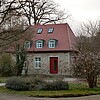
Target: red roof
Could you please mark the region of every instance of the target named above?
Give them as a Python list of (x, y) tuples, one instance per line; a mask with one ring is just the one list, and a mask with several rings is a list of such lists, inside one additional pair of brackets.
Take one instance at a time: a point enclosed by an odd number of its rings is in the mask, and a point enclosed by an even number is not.
[[(42, 51), (71, 51), (75, 50), (73, 51), (77, 50), (75, 48), (75, 36), (71, 29), (67, 23), (63, 23), (65, 24), (54, 24), (40, 25), (41, 24), (32, 26), (31, 25), (30, 29), (33, 30), (34, 37), (32, 39), (33, 43), (31, 48), (27, 50), (29, 51), (33, 51), (37, 52)], [(58, 40), (57, 44), (55, 48), (49, 48), (48, 45), (48, 40), (50, 39), (54, 39)], [(39, 40), (41, 39), (45, 41), (44, 47), (42, 48), (36, 48), (36, 41)], [(54, 29), (53, 33), (49, 34), (48, 35), (48, 30), (49, 28), (53, 28)], [(42, 28), (43, 30), (41, 34), (37, 34), (37, 32), (38, 28)]]
[[(41, 24), (37, 25), (34, 25), (29, 28), (29, 31), (34, 33), (31, 34), (35, 35), (31, 38), (32, 44), (32, 45), (30, 49), (27, 49), (27, 51), (32, 52), (47, 52), (56, 51), (54, 52), (61, 51), (77, 51), (76, 47), (75, 46), (76, 37), (75, 36), (71, 29), (67, 23), (62, 23), (64, 24), (54, 24), (40, 25)], [(49, 48), (48, 45), (48, 40), (51, 40), (49, 39), (53, 39), (57, 40), (57, 44), (55, 48)], [(45, 42), (44, 47), (42, 48), (36, 48), (36, 41), (39, 40), (44, 40)], [(13, 52), (14, 50), (14, 48), (11, 48), (12, 46), (8, 49), (7, 48), (7, 52)], [(43, 30), (41, 34), (37, 34), (37, 32), (39, 28), (42, 28)], [(49, 35), (48, 30), (49, 28), (53, 28), (54, 29), (52, 34), (51, 32)]]

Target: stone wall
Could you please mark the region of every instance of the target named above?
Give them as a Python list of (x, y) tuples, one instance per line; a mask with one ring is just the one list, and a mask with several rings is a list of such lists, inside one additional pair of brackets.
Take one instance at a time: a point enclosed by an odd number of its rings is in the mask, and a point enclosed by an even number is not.
[[(58, 57), (58, 74), (67, 75), (71, 75), (72, 74), (71, 69), (71, 53), (69, 52), (67, 53), (30, 53), (27, 55), (27, 59), (29, 64), (28, 65), (28, 74), (45, 74), (50, 75), (50, 57)], [(41, 57), (41, 68), (36, 69), (35, 64), (35, 57)]]

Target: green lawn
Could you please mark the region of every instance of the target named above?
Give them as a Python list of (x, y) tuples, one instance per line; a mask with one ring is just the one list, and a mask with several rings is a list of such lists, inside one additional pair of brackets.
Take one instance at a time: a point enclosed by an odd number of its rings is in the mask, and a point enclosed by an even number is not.
[[(0, 91), (1, 93), (16, 94), (28, 96), (41, 97), (67, 97), (78, 96), (91, 95), (96, 94), (100, 94), (100, 87), (95, 88), (93, 89), (89, 89), (86, 83), (69, 83), (69, 90), (54, 91), (17, 91), (5, 88), (6, 87), (0, 87)], [(0, 83), (2, 83), (7, 82), (5, 81), (9, 79), (9, 77), (0, 77)], [(99, 83), (98, 85), (100, 85)]]
[(5, 83), (9, 78), (10, 77), (0, 77), (0, 83)]
[(70, 85), (69, 83), (69, 90), (54, 91), (18, 91), (7, 89), (4, 87), (0, 87), (0, 91), (1, 93), (16, 94), (28, 96), (41, 97), (67, 97), (78, 96), (91, 95), (96, 94), (100, 94), (100, 88), (98, 87), (99, 88), (89, 89), (86, 84), (75, 84), (71, 83)]

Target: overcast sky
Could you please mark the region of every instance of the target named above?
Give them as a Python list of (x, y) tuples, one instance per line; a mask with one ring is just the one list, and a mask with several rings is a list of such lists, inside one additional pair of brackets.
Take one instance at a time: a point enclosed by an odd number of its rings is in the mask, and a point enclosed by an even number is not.
[(68, 21), (73, 30), (76, 31), (78, 27), (78, 24), (79, 26), (81, 22), (86, 22), (88, 20), (95, 20), (99, 18), (100, 18), (100, 0), (54, 0), (55, 2), (59, 4), (61, 8), (67, 10), (65, 11), (69, 11), (72, 16), (71, 15), (71, 19), (72, 20)]

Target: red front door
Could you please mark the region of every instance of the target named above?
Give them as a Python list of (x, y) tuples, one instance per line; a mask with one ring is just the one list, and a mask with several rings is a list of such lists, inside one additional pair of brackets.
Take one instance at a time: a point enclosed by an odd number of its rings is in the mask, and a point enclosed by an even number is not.
[(50, 74), (58, 74), (58, 57), (50, 57)]

